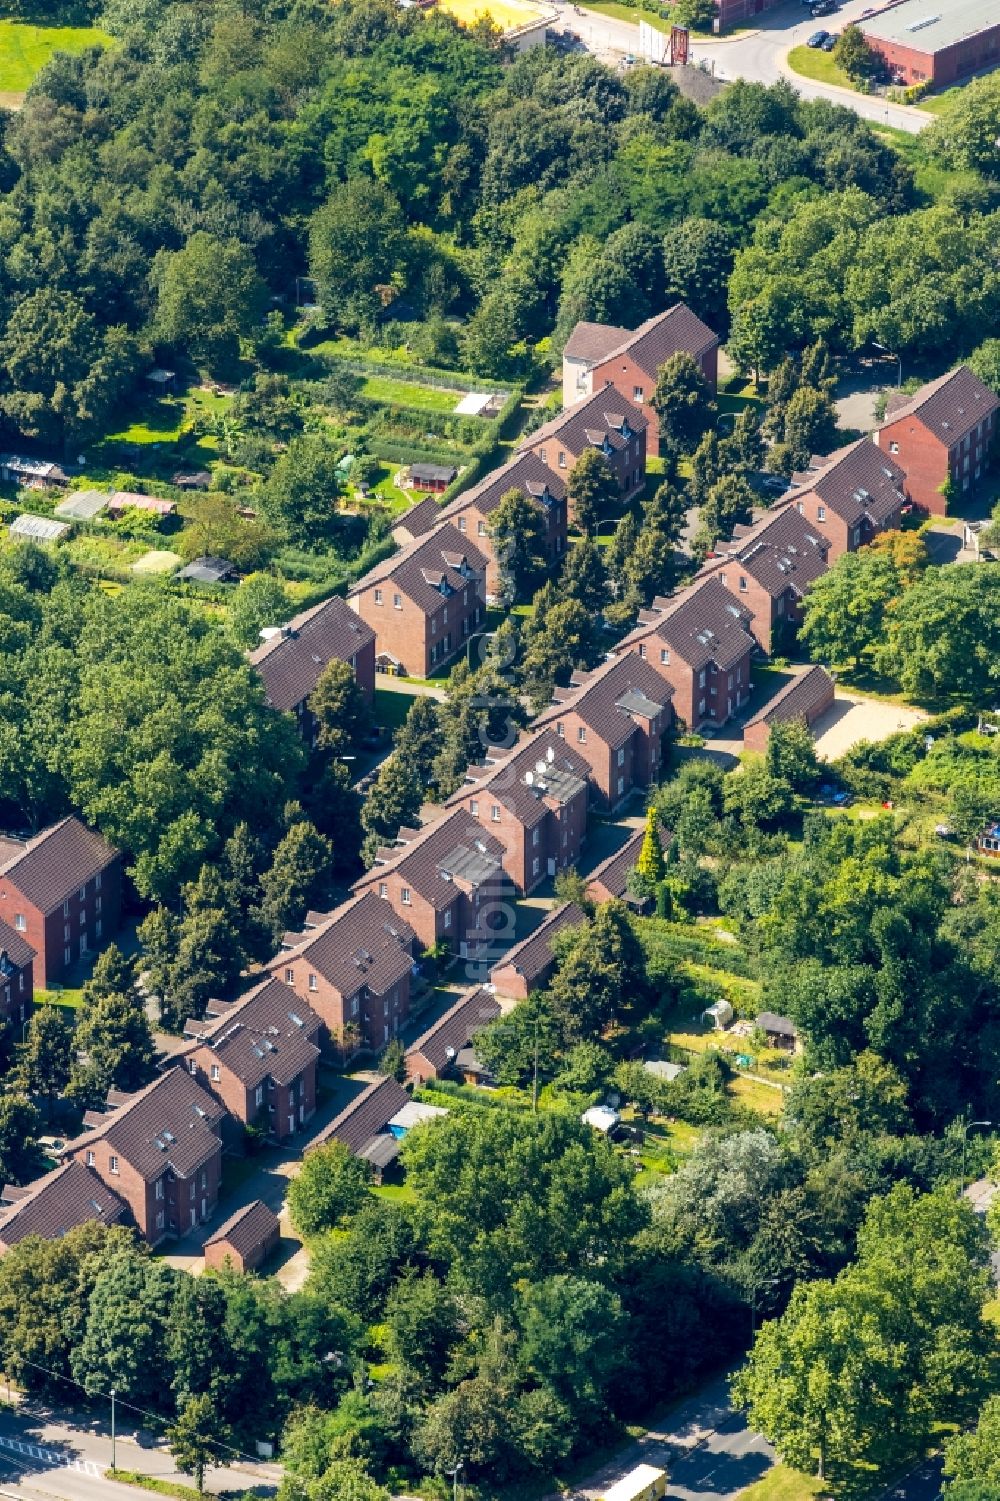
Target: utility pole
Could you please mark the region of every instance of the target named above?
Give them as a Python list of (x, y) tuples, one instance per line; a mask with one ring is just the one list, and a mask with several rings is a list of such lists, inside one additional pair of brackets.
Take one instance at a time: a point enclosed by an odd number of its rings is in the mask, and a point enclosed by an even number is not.
[(115, 1409), (116, 1389), (112, 1388), (110, 1393), (111, 1403), (111, 1468), (116, 1469), (116, 1440)]

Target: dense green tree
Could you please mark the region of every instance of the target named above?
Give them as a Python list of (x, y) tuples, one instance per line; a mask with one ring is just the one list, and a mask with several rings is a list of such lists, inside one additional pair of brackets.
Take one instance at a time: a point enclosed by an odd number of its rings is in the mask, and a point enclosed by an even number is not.
[(222, 239), (197, 229), (179, 251), (164, 252), (154, 265), (152, 274), (157, 288), (156, 335), (159, 341), (188, 356), (214, 376), (231, 374), (239, 358), (241, 338), (247, 338), (263, 318), (264, 290), (249, 248), (235, 239)]
[(56, 1097), (63, 1091), (70, 1078), (73, 1056), (73, 1029), (57, 1006), (43, 1004), (33, 1012), (27, 1025), (23, 1042), (17, 1045), (14, 1077), (15, 1085), (21, 1093), (45, 1095), (50, 1122)]
[(931, 154), (952, 167), (979, 172), (988, 177), (998, 177), (995, 145), (1000, 129), (1000, 82), (994, 74), (973, 81), (943, 118), (935, 123), (928, 136), (927, 147)]
[(193, 1477), (198, 1495), (203, 1494), (205, 1473), (211, 1466), (225, 1464), (225, 1458), (222, 1448), (229, 1436), (229, 1430), (221, 1420), (213, 1397), (204, 1393), (187, 1397), (179, 1409), (175, 1421), (167, 1430), (167, 1440), (171, 1455), (180, 1471)]
[(1000, 338), (986, 338), (969, 356), (966, 363), (986, 386), (1000, 396)]
[(383, 763), (363, 805), (361, 821), (365, 836), (364, 853), (366, 864), (371, 865), (379, 847), (390, 844), (402, 826), (412, 826), (416, 820), (425, 795), (426, 782), (420, 777), (420, 769), (397, 751)]
[(591, 923), (576, 931), (559, 958), (556, 971), (548, 990), (547, 1003), (561, 1030), (563, 1041), (569, 1043), (597, 1039), (604, 1028), (630, 1007), (639, 1006), (649, 991), (644, 957), (624, 903), (613, 901), (599, 906)]
[(770, 774), (787, 782), (795, 792), (805, 794), (814, 790), (822, 773), (816, 754), (812, 736), (804, 720), (796, 719), (777, 723), (771, 727), (764, 759), (765, 767)]
[(387, 1299), (385, 1317), (390, 1352), (394, 1361), (418, 1374), (422, 1380), (433, 1386), (439, 1383), (445, 1374), (453, 1347), (460, 1336), (461, 1320), (457, 1302), (431, 1273), (420, 1275), (412, 1271), (400, 1278)]
[(333, 853), (331, 844), (296, 807), (287, 832), (276, 847), (271, 865), (260, 877), (260, 922), (265, 931), (269, 931), (276, 945), (285, 931), (298, 931), (310, 907), (323, 910), (329, 887)]
[(659, 421), (661, 448), (676, 456), (692, 454), (715, 419), (716, 407), (714, 396), (699, 366), (691, 356), (684, 352), (672, 356), (658, 372), (656, 386), (651, 402)]
[(74, 1039), (74, 1051), (84, 1055), (85, 1063), (74, 1071), (72, 1089), (75, 1098), (85, 1101), (90, 1108), (98, 1108), (111, 1088), (131, 1092), (149, 1082), (153, 1071), (155, 1047), (144, 1001), (133, 990), (129, 992), (114, 992), (92, 999), (86, 999), (80, 1013)]
[(575, 462), (567, 477), (567, 486), (570, 510), (575, 524), (585, 535), (590, 536), (596, 532), (601, 518), (620, 497), (619, 487), (607, 460), (598, 448), (588, 447)]
[(836, 412), (829, 394), (808, 385), (801, 385), (790, 398), (784, 412), (784, 442), (789, 451), (795, 469), (807, 467), (812, 454), (824, 454), (836, 446)]
[(84, 1328), (71, 1356), (72, 1376), (89, 1391), (105, 1393), (113, 1387), (121, 1397), (146, 1407), (163, 1406), (164, 1389), (161, 1380), (161, 1354), (177, 1275), (170, 1267), (134, 1250), (117, 1249), (105, 1259), (92, 1287)]
[(38, 1111), (25, 1095), (14, 1092), (0, 1093), (0, 1170), (7, 1181), (17, 1184), (26, 1184), (41, 1172), (42, 1159), (37, 1139), (41, 1122)]
[(289, 1209), (296, 1227), (303, 1235), (312, 1236), (323, 1230), (330, 1229), (354, 1215), (367, 1198), (371, 1175), (368, 1164), (354, 1155), (338, 1141), (332, 1141), (306, 1154), (301, 1170), (289, 1185)]
[(321, 308), (330, 325), (352, 331), (371, 325), (380, 304), (379, 289), (397, 286), (407, 254), (405, 224), (397, 198), (385, 185), (359, 175), (336, 187), (312, 220), (310, 236), (310, 273), (316, 280)]
[(869, 45), (861, 29), (855, 25), (847, 25), (839, 34), (834, 49), (834, 60), (853, 79), (865, 78), (877, 71), (883, 66), (881, 58)]
[(541, 582), (548, 567), (545, 517), (539, 504), (514, 487), (505, 493), (489, 517), (487, 528), (497, 561), (500, 600), (507, 607), (528, 599)]
[(371, 726), (371, 711), (367, 696), (358, 684), (355, 673), (349, 662), (334, 658), (323, 669), (307, 702), (315, 724), (315, 735), (317, 746), (337, 758), (358, 745)]
[(228, 614), (228, 626), (236, 642), (246, 650), (252, 650), (261, 644), (260, 631), (266, 627), (276, 627), (287, 621), (293, 612), (289, 596), (284, 587), (272, 574), (254, 573), (244, 578), (232, 596)]
[(927, 569), (920, 581), (905, 593), (893, 611), (888, 633), (876, 654), (880, 668), (895, 679), (906, 695), (933, 698), (954, 697), (981, 704), (989, 696), (996, 682), (998, 620), (995, 607), (1000, 581), (991, 570), (972, 565)]
[(319, 434), (308, 434), (292, 440), (266, 480), (260, 494), (259, 503), (265, 519), (292, 541), (309, 546), (317, 546), (330, 539), (335, 531), (339, 483), (336, 467), (338, 458), (336, 450)]
[(566, 598), (574, 599), (594, 616), (601, 613), (607, 602), (608, 581), (600, 547), (586, 536), (567, 553), (559, 580), (559, 591)]
[(726, 227), (709, 219), (689, 218), (668, 230), (663, 241), (663, 254), (668, 294), (684, 302), (713, 329), (721, 330), (726, 320), (726, 288), (733, 261), (732, 240)]
[(975, 1429), (971, 1432), (957, 1435), (949, 1440), (946, 1446), (944, 1468), (949, 1480), (946, 1494), (954, 1501), (964, 1486), (977, 1485), (1000, 1493), (1000, 1397), (991, 1396), (981, 1409)]
[(894, 607), (905, 586), (891, 557), (872, 548), (863, 548), (855, 553), (846, 553), (824, 574), (814, 582), (806, 597), (800, 634), (814, 658), (832, 664), (855, 662), (884, 639), (887, 608)]

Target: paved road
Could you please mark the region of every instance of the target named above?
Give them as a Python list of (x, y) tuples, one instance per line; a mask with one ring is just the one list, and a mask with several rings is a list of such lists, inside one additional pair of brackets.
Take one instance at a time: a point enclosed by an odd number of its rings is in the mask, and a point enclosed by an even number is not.
[[(757, 30), (727, 38), (692, 42), (692, 61), (709, 65), (720, 79), (728, 81), (739, 78), (771, 85), (786, 77), (806, 99), (824, 98), (848, 106), (864, 118), (915, 134), (930, 124), (933, 117), (919, 110), (805, 79), (787, 67), (787, 53), (817, 29), (838, 30), (850, 21), (857, 20), (872, 0), (848, 0), (835, 16), (813, 21), (799, 0), (793, 0), (761, 16)], [(562, 5), (563, 18), (561, 28), (575, 31), (589, 50), (612, 62), (629, 53), (639, 56), (638, 26), (582, 7), (578, 13), (570, 5)]]
[(593, 1501), (638, 1463), (649, 1463), (668, 1470), (670, 1497), (686, 1501), (727, 1501), (765, 1474), (775, 1461), (774, 1451), (762, 1436), (748, 1429), (743, 1417), (734, 1411), (728, 1400), (728, 1377), (719, 1377), (670, 1412), (663, 1427), (652, 1429), (640, 1439), (620, 1450), (614, 1461), (598, 1470), (571, 1491), (567, 1501)]

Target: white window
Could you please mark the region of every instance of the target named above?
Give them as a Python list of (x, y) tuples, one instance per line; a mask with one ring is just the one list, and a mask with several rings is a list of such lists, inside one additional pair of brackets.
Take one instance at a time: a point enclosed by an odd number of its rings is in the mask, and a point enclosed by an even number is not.
[(478, 799), (470, 799), (470, 812), (474, 815), (478, 816), (479, 810), (479, 803)]
[(704, 688), (706, 685), (706, 669), (701, 669), (699, 673), (698, 684), (699, 688)]
[(383, 603), (383, 594), (382, 590), (376, 588), (374, 592), (374, 604), (381, 606)]
[(318, 984), (317, 975), (314, 973), (309, 973), (308, 978), (308, 989), (314, 993), (318, 988)]
[(660, 658), (661, 664), (666, 665), (670, 664), (670, 654), (669, 649), (663, 648), (660, 653)]
[(586, 743), (587, 737), (587, 732), (585, 727), (578, 727), (578, 743)]
[(64, 948), (64, 964), (69, 965), (72, 961), (72, 949), (68, 946)]
[(94, 878), (95, 891), (100, 891), (102, 886), (102, 876), (99, 871)]
[(109, 1156), (109, 1172), (117, 1175), (119, 1172), (119, 1158), (113, 1154)]
[(746, 577), (741, 575), (739, 578), (739, 588), (740, 592), (747, 592), (748, 585)]
[(728, 675), (727, 685), (728, 689), (732, 690), (734, 680), (731, 672)]
[(699, 714), (704, 715), (706, 708), (706, 700), (702, 698), (699, 703)]
[(467, 529), (467, 521), (465, 516), (460, 516), (457, 520), (457, 528), (461, 533), (465, 533)]
[(479, 520), (477, 527), (477, 535), (484, 538), (487, 534), (487, 529), (485, 521)]
[(445, 929), (451, 928), (452, 918), (452, 911), (449, 909), (444, 912), (443, 925)]
[(64, 924), (64, 942), (68, 942), (71, 938), (71, 931), (69, 923)]
[(86, 926), (87, 920), (87, 914), (85, 909), (79, 913), (79, 923), (81, 928)]
[(492, 803), (490, 813), (491, 821), (496, 822), (500, 822), (501, 816), (500, 806)]
[(817, 518), (818, 522), (825, 522), (826, 518), (826, 508), (822, 505), (818, 505), (817, 510)]
[(617, 764), (620, 768), (624, 765), (625, 755), (623, 747), (618, 749), (617, 754)]
[(639, 659), (645, 660), (647, 656), (647, 652), (645, 643), (640, 643), (638, 650)]
[(355, 1018), (358, 1014), (359, 1008), (359, 1000), (357, 996), (352, 998), (351, 1007), (351, 1013)]
[(192, 1056), (188, 1061), (189, 1073), (194, 1077), (197, 1073), (197, 1060)]
[(538, 876), (540, 869), (540, 861), (539, 857), (535, 857), (533, 860), (532, 872), (534, 876)]
[(264, 1096), (264, 1092), (263, 1085), (257, 1085), (255, 1093), (255, 1103), (258, 1107), (262, 1105)]
[(800, 515), (804, 515), (804, 503), (799, 500), (796, 504), (797, 511)]
[(633, 386), (633, 400), (640, 404), (643, 400), (643, 390), (641, 386)]
[(556, 731), (557, 729), (557, 735), (561, 738), (565, 738), (565, 726), (563, 722), (557, 722)]
[(25, 931), (27, 926), (25, 914), (15, 914), (15, 928), (19, 931)]
[(100, 915), (102, 911), (102, 897), (98, 895), (95, 899), (95, 914)]
[(537, 847), (540, 841), (540, 828), (536, 826), (532, 832), (532, 843), (533, 847)]
[(63, 917), (68, 918), (70, 914), (70, 908), (68, 900), (63, 902)]
[(290, 968), (286, 967), (284, 973), (285, 983), (292, 984), (294, 977), (294, 971)]
[(400, 593), (394, 591), (393, 600), (393, 607), (398, 610), (402, 610), (402, 597)]
[(89, 1167), (93, 1167), (96, 1161), (94, 1152), (92, 1150), (88, 1150), (86, 1154), (86, 1165)]
[(164, 1227), (164, 1213), (161, 1209), (156, 1216), (156, 1228), (161, 1231)]
[(86, 897), (86, 887), (85, 885), (80, 888), (78, 893), (80, 901), (84, 901)]
[(220, 1082), (220, 1067), (216, 1064), (212, 1064), (210, 1074), (212, 1082)]
[(539, 449), (539, 456), (543, 462), (547, 462), (547, 457), (546, 450), (544, 447)]
[(890, 441), (889, 446), (889, 450), (891, 454), (899, 454), (899, 446), (898, 442)]
[(378, 893), (380, 897), (384, 899), (388, 897), (387, 883), (383, 882), (379, 883)]
[(448, 607), (444, 605), (442, 613), (443, 624), (448, 624)]
[(617, 791), (619, 796), (623, 794), (624, 790), (624, 778), (619, 776), (617, 783)]
[(409, 888), (403, 887), (401, 890), (401, 902), (405, 905), (411, 905), (411, 893)]
[(558, 453), (558, 466), (561, 470), (566, 468), (566, 455), (564, 451), (560, 450)]
[(783, 615), (785, 610), (785, 597), (783, 595), (778, 598), (776, 606), (776, 613), (779, 615)]
[(157, 1180), (155, 1186), (155, 1196), (157, 1200), (162, 1200), (164, 1197), (164, 1183), (162, 1178)]

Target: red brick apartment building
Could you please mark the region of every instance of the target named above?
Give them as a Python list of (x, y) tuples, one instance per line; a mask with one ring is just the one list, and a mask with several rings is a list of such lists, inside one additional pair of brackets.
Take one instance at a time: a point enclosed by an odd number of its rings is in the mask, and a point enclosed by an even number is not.
[(565, 551), (567, 536), (567, 495), (565, 482), (533, 451), (527, 450), (485, 477), (477, 486), (458, 497), (440, 511), (440, 518), (453, 524), (461, 534), (473, 538), (476, 547), (487, 557), (486, 588), (488, 597), (496, 596), (499, 586), (499, 573), (495, 550), (489, 535), (489, 517), (510, 490), (518, 491), (539, 508), (545, 523), (545, 548), (550, 564), (557, 563)]
[(85, 1132), (67, 1145), (66, 1156), (88, 1168), (126, 1205), (130, 1218), (153, 1247), (170, 1237), (180, 1237), (212, 1215), (218, 1202), (222, 1165), (221, 1127), (227, 1111), (184, 1067), (174, 1066), (134, 1095), (109, 1094), (109, 1113), (86, 1112)]
[(438, 943), (447, 943), (453, 953), (474, 959), (496, 940), (496, 934), (503, 925), (505, 905), (513, 898), (512, 884), (504, 869), (505, 847), (464, 808), (456, 808), (420, 831), (400, 830), (398, 847), (379, 851), (375, 865), (353, 885), (356, 892), (372, 891), (411, 926), (421, 947), (429, 948)]
[(0, 837), (0, 918), (35, 950), (33, 980), (40, 990), (62, 980), (74, 963), (101, 949), (121, 923), (121, 874), (119, 854), (105, 840), (74, 817), (67, 817), (27, 841)]
[(563, 401), (566, 408), (603, 388), (612, 387), (626, 400), (642, 408), (648, 422), (647, 447), (650, 453), (659, 454), (659, 420), (650, 404), (659, 371), (675, 353), (688, 353), (699, 365), (713, 393), (716, 389), (719, 337), (684, 304), (679, 303), (631, 331), (616, 326), (582, 322), (576, 325), (563, 351)]
[(619, 654), (634, 653), (651, 664), (673, 691), (673, 708), (677, 718), (695, 732), (706, 724), (722, 725), (746, 703), (750, 690), (750, 663), (758, 645), (749, 629), (751, 610), (735, 599), (718, 577), (711, 575), (671, 598), (657, 597), (650, 608), (640, 612), (639, 623), (615, 648)]
[(994, 0), (902, 0), (901, 4), (886, 7), (859, 24), (871, 48), (881, 56), (895, 79), (906, 84), (930, 83), (940, 88), (1000, 62), (1000, 17)]
[(985, 471), (996, 426), (996, 416), (1000, 401), (966, 366), (960, 366), (926, 385), (909, 398), (900, 392), (890, 400), (882, 426), (873, 435), (876, 446), (905, 472), (907, 494), (914, 504), (932, 515), (946, 515), (947, 501), (942, 489), (949, 481), (957, 497), (967, 494), (977, 483)]
[(490, 981), (495, 991), (504, 996), (520, 1000), (526, 999), (529, 994), (544, 987), (548, 982), (555, 966), (555, 953), (554, 942), (558, 935), (581, 925), (588, 919), (578, 904), (570, 902), (556, 907), (531, 934), (509, 950), (490, 970)]
[(795, 488), (785, 499), (792, 501), (799, 513), (828, 538), (830, 544), (829, 561), (831, 565), (842, 555), (869, 544), (882, 531), (899, 529), (903, 507), (906, 501), (904, 472), (894, 458), (880, 450), (870, 437), (866, 437), (826, 458), (814, 458), (808, 470), (793, 477)]
[[(13, 1023), (16, 1029), (30, 1016), (33, 994), (33, 967), (35, 951), (22, 935), (4, 921), (0, 919), (0, 1022)], [(20, 1037), (20, 1032), (15, 1030), (15, 1037)]]
[(448, 522), (375, 567), (354, 586), (348, 596), (349, 603), (375, 633), (377, 666), (412, 676), (426, 676), (456, 655), (486, 617), (485, 577), (487, 562), (485, 555)]
[(501, 1014), (501, 1006), (490, 989), (478, 986), (467, 992), (406, 1050), (406, 1076), (418, 1086), (433, 1078), (452, 1072), (461, 1072), (463, 1064), (471, 1061), (468, 1057), (475, 1035)]
[(369, 705), (373, 703), (375, 683), (375, 633), (342, 598), (333, 597), (292, 618), (285, 624), (262, 631), (262, 643), (250, 655), (250, 661), (263, 680), (268, 704), (276, 710), (294, 714), (305, 738), (311, 743), (314, 737), (314, 726), (308, 708), (308, 700), (324, 670), (334, 660), (348, 662)]
[(178, 1056), (194, 1077), (222, 1101), (231, 1118), (245, 1126), (256, 1126), (277, 1142), (284, 1142), (312, 1118), (316, 1103), (316, 1077), (321, 1019), (290, 987), (272, 976), (232, 1003), (212, 1002), (205, 1020), (188, 1020), (184, 1034), (191, 1040)]
[(789, 502), (749, 527), (736, 527), (733, 541), (717, 544), (716, 553), (706, 560), (698, 578), (715, 576), (750, 613), (750, 628), (762, 652), (770, 654), (778, 632), (793, 632), (801, 619), (801, 601), (809, 585), (827, 569), (831, 542)]
[[(617, 482), (621, 502), (625, 504), (638, 494), (644, 484), (646, 468), (647, 419), (634, 404), (615, 391), (611, 394), (603, 388), (579, 401), (523, 439), (519, 449), (520, 454), (531, 451), (560, 478), (566, 480), (576, 461), (587, 449), (594, 448), (603, 454)], [(571, 494), (568, 499), (568, 520), (573, 521), (573, 500)]]
[(551, 729), (528, 737), (507, 756), (467, 769), (464, 785), (449, 798), (447, 807), (463, 807), (505, 847), (504, 866), (519, 894), (526, 895), (544, 880), (577, 862), (586, 833), (590, 769), (589, 763)]
[(772, 727), (776, 724), (800, 721), (810, 728), (815, 722), (834, 702), (835, 690), (834, 680), (823, 667), (816, 665), (797, 675), (782, 687), (744, 727), (744, 745), (746, 749), (762, 754), (766, 750)]
[(279, 955), (267, 966), (321, 1019), (324, 1037), (345, 1053), (364, 1047), (378, 1050), (397, 1034), (409, 1015), (415, 934), (413, 928), (370, 889), (328, 914), (308, 914), (304, 931), (285, 935)]
[(122, 1222), (127, 1216), (126, 1205), (94, 1172), (75, 1160), (69, 1160), (25, 1187), (6, 1185), (0, 1197), (0, 1256), (31, 1235), (50, 1240), (60, 1239), (78, 1225), (94, 1221), (110, 1225)]
[(533, 720), (531, 729), (550, 729), (585, 761), (591, 769), (591, 783), (600, 804), (616, 809), (636, 788), (648, 787), (657, 781), (662, 763), (662, 740), (673, 721), (672, 691), (653, 666), (632, 653), (608, 660), (590, 673), (574, 674), (570, 687), (556, 690), (553, 705)]

